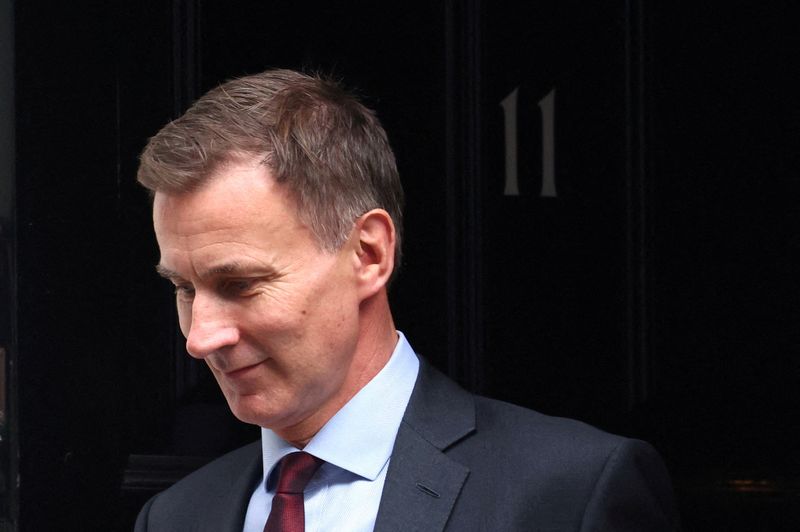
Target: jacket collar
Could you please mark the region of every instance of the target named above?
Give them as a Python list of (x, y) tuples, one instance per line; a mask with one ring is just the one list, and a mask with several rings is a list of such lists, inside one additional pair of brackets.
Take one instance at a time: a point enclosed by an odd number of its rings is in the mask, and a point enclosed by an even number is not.
[(419, 375), (395, 442), (375, 526), (375, 532), (387, 532), (397, 530), (442, 531), (445, 526), (469, 472), (468, 468), (454, 461), (444, 454), (448, 448), (475, 431), (475, 407), (473, 397), (421, 359)]

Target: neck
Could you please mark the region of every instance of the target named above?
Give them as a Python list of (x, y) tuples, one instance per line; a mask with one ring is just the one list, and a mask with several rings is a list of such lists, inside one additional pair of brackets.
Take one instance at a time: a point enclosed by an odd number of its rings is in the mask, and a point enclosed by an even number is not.
[(394, 325), (385, 290), (381, 290), (378, 294), (362, 302), (360, 310), (360, 331), (353, 358), (346, 377), (341, 386), (338, 393), (334, 396), (316, 412), (296, 425), (275, 431), (279, 436), (299, 449), (303, 449), (315, 434), (355, 395), (380, 372), (389, 360), (399, 338)]

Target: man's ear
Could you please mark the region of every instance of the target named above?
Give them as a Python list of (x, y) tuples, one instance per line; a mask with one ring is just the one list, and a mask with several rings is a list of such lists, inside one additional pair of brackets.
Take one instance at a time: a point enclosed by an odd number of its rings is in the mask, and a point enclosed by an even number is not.
[(394, 224), (388, 212), (382, 209), (374, 209), (365, 213), (356, 220), (354, 236), (357, 260), (357, 272), (360, 296), (361, 300), (367, 299), (386, 286), (394, 268), (394, 256), (396, 235)]

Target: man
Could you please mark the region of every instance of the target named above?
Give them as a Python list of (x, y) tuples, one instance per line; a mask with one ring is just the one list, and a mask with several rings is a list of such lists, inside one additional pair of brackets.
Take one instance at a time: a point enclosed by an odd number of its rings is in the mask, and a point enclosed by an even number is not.
[(137, 531), (380, 530), (673, 530), (676, 525), (668, 478), (659, 457), (648, 444), (603, 433), (578, 422), (550, 417), (467, 393), (416, 356), (404, 336), (395, 329), (386, 290), (400, 260), (402, 190), (386, 135), (373, 113), (332, 82), (282, 69), (228, 82), (205, 95), (185, 115), (164, 127), (143, 150), (138, 180), (154, 193), (153, 220), (161, 256), (157, 271), (175, 284), (179, 320), (189, 354), (206, 361), (236, 417), (262, 427), (262, 439), (211, 463), (147, 502), (137, 521)]

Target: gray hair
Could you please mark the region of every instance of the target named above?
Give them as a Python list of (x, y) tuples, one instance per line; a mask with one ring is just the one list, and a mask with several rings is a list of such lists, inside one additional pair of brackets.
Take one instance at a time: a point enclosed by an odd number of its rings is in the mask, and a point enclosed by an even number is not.
[(258, 157), (270, 170), (276, 182), (285, 184), (296, 202), (299, 217), (312, 231), (321, 247), (330, 252), (338, 250), (347, 239), (357, 218), (371, 209), (382, 208), (389, 212), (396, 229), (395, 272), (399, 269), (401, 257), (403, 193), (394, 157), (385, 132), (375, 114), (334, 81), (289, 70), (271, 70), (229, 81), (204, 94), (184, 115), (168, 124), (150, 139), (141, 155), (137, 180), (150, 191), (174, 194), (192, 191), (205, 183), (221, 165), (237, 160)]

